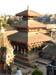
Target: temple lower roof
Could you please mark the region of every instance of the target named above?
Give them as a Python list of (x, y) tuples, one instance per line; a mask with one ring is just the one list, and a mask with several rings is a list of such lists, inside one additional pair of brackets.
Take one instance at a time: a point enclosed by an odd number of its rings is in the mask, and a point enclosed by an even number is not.
[(19, 43), (32, 44), (40, 42), (43, 42), (52, 40), (52, 38), (44, 34), (36, 32), (29, 32), (27, 33), (17, 32), (13, 34), (8, 36), (9, 40)]
[(7, 36), (17, 33), (15, 32), (19, 32), (16, 30), (10, 30), (6, 31), (6, 33)]

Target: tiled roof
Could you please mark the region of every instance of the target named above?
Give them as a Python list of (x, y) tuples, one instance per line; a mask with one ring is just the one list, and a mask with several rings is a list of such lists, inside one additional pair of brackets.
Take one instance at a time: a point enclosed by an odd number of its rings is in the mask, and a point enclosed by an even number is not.
[(44, 33), (44, 34), (49, 32), (45, 29), (40, 29), (39, 31), (40, 33)]
[(24, 11), (23, 11), (19, 13), (16, 14), (16, 16), (36, 16), (40, 17), (41, 15), (38, 13), (34, 11), (30, 10), (26, 10)]
[(11, 26), (22, 28), (41, 28), (46, 27), (46, 25), (40, 22), (38, 22), (34, 20), (28, 20), (26, 21), (22, 20), (22, 21), (14, 24)]
[(56, 24), (47, 24), (46, 27), (48, 29), (56, 29)]
[(17, 42), (22, 43), (30, 44), (35, 43), (46, 41), (52, 40), (52, 38), (46, 35), (39, 33), (35, 32), (31, 32), (27, 33), (18, 32), (9, 36), (9, 40)]
[(10, 31), (6, 31), (6, 35), (8, 36), (16, 33), (17, 32), (19, 31), (16, 30), (12, 30)]
[(46, 28), (49, 29), (51, 29), (51, 24), (46, 24)]

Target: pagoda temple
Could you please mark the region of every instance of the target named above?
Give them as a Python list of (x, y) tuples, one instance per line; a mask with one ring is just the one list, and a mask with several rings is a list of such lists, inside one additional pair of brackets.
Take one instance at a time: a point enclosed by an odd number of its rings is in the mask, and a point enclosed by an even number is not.
[(11, 62), (12, 64), (14, 61), (13, 62), (14, 58), (14, 53), (13, 52), (14, 50), (8, 39), (6, 35), (5, 30), (2, 25), (2, 23), (0, 23), (0, 71), (5, 70), (6, 70), (6, 66), (8, 65), (9, 67)]
[(17, 14), (16, 15), (17, 17), (21, 17), (21, 21), (13, 24), (12, 26), (18, 30), (19, 31), (14, 34), (9, 35), (8, 37), (11, 42), (11, 44), (12, 44), (16, 54), (16, 60), (20, 61), (21, 60), (25, 62), (32, 62), (37, 60), (39, 56), (39, 50), (42, 50), (43, 46), (44, 48), (44, 44), (47, 40), (48, 41), (52, 40), (52, 38), (46, 35), (41, 32), (40, 31), (40, 30), (44, 30), (46, 28), (45, 24), (38, 22), (33, 19), (36, 17), (40, 17), (41, 15), (40, 14), (35, 12), (31, 10), (29, 10), (29, 7), (28, 9), (24, 11)]

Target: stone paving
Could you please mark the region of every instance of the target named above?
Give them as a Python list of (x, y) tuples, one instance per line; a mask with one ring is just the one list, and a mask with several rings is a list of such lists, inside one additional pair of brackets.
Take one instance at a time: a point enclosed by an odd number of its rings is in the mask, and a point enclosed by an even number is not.
[(46, 65), (50, 63), (51, 61), (52, 60), (48, 60), (40, 58), (40, 59), (37, 60), (37, 62), (42, 63), (40, 64)]
[[(47, 75), (46, 74), (47, 69), (46, 68), (47, 64), (51, 62), (51, 61), (44, 59), (40, 59), (42, 58), (39, 59), (37, 64), (39, 64), (38, 69), (42, 71), (43, 73), (43, 75)], [(35, 69), (29, 67), (23, 66), (26, 68), (21, 68), (22, 73), (26, 72), (25, 73), (27, 72), (28, 74), (23, 74), (26, 75), (32, 75), (32, 73)], [(28, 72), (30, 69), (31, 71), (29, 74)], [(19, 63), (19, 65), (20, 65), (20, 64)], [(16, 67), (17, 67), (17, 66), (16, 65)]]
[(47, 71), (46, 66), (47, 65), (44, 65), (40, 64), (38, 68), (42, 71), (44, 75), (46, 75), (46, 69)]
[[(32, 75), (32, 72), (36, 69), (34, 68), (28, 67), (24, 65), (17, 63), (17, 66), (15, 63), (15, 68), (17, 68), (19, 66), (22, 72), (23, 73), (25, 73), (23, 75)], [(47, 63), (49, 63), (49, 61), (47, 59), (46, 62), (44, 58), (43, 61), (41, 58), (42, 63), (37, 63), (35, 64), (39, 64), (37, 68), (43, 72), (43, 75), (46, 75), (47, 68), (46, 70)], [(12, 75), (16, 75), (16, 71), (14, 74), (10, 74)], [(1, 75), (3, 75), (2, 73)], [(40, 62), (40, 59), (39, 60)], [(44, 63), (44, 64), (43, 65), (43, 63)], [(45, 63), (46, 63), (46, 64), (45, 65)], [(27, 74), (27, 73), (28, 73), (29, 74)]]
[[(26, 73), (24, 75), (32, 75), (32, 72), (36, 69), (30, 68), (26, 68), (28, 69), (21, 68), (22, 73)], [(38, 69), (42, 71), (43, 73), (43, 75), (46, 75), (46, 65), (40, 64), (39, 63)], [(30, 69), (31, 71), (29, 74), (28, 72)], [(17, 67), (17, 66), (16, 65), (16, 67)], [(28, 74), (27, 74), (27, 73), (28, 73)]]
[[(23, 69), (25, 68), (20, 68), (23, 74), (21, 75), (32, 75), (32, 72), (36, 69), (31, 68)], [(46, 75), (46, 65), (39, 64), (39, 67), (38, 65), (39, 71), (40, 69), (43, 73), (43, 75)], [(16, 75), (16, 73), (12, 73), (11, 75)], [(0, 74), (1, 75), (6, 75), (4, 74)], [(16, 64), (15, 67), (17, 68)], [(31, 72), (28, 71), (31, 70)]]

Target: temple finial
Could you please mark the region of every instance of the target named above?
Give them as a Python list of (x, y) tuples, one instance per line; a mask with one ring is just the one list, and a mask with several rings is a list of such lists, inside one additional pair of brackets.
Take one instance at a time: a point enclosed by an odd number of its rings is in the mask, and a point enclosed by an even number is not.
[(0, 32), (4, 32), (4, 30), (1, 20), (0, 23)]
[(29, 10), (29, 5), (27, 5), (27, 10)]
[(0, 29), (2, 26), (2, 22), (0, 20)]

